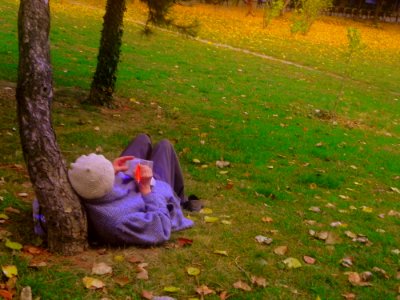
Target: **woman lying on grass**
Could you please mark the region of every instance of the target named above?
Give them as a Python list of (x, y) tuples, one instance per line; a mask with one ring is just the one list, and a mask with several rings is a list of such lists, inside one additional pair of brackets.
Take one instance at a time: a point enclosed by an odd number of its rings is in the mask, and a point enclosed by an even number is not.
[[(197, 210), (201, 208), (199, 200), (188, 200), (184, 194), (183, 176), (175, 150), (168, 140), (162, 140), (153, 149), (150, 138), (145, 133), (136, 137), (117, 159), (112, 163), (102, 155), (92, 154), (81, 156), (72, 164), (68, 174), (72, 187), (83, 200), (83, 204), (87, 212), (89, 227), (89, 235), (92, 240), (113, 245), (138, 245), (147, 246), (159, 244), (169, 240), (171, 232), (193, 227), (193, 222), (183, 216), (181, 206), (190, 210)], [(133, 170), (128, 166), (132, 163), (140, 161), (139, 158), (152, 161), (154, 168), (139, 162)]]

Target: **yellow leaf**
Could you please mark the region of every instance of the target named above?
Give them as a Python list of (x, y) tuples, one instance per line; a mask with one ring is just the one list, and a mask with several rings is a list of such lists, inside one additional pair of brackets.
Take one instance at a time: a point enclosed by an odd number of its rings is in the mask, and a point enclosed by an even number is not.
[(205, 216), (204, 219), (205, 222), (208, 223), (214, 223), (218, 221), (219, 219), (220, 218), (216, 217)]
[(88, 289), (99, 289), (104, 287), (106, 285), (100, 280), (92, 277), (88, 277), (86, 275), (82, 280), (84, 284), (84, 286)]
[(117, 256), (113, 256), (115, 257), (113, 258), (115, 262), (123, 262), (125, 261), (125, 257), (122, 255), (115, 255)]
[(14, 265), (5, 265), (7, 266), (2, 266), (2, 270), (4, 274), (7, 278), (11, 278), (18, 275), (18, 271), (16, 266)]
[(300, 268), (302, 266), (299, 260), (295, 258), (291, 257), (290, 257), (286, 259), (282, 262), (287, 266), (288, 269), (296, 268)]
[(167, 286), (162, 289), (166, 292), (175, 293), (180, 291), (180, 288), (173, 286)]
[(363, 206), (362, 207), (362, 211), (367, 213), (371, 213), (373, 210), (371, 207)]
[(9, 218), (6, 214), (2, 213), (0, 213), (0, 219), (6, 220), (10, 219)]
[(192, 276), (196, 276), (200, 274), (200, 269), (199, 269), (195, 267), (188, 267), (187, 269), (187, 273)]
[(23, 246), (19, 243), (10, 241), (11, 240), (7, 239), (6, 240), (5, 246), (11, 249), (16, 250), (21, 250)]
[(225, 256), (229, 256), (228, 255), (227, 251), (223, 250), (215, 250), (213, 253)]

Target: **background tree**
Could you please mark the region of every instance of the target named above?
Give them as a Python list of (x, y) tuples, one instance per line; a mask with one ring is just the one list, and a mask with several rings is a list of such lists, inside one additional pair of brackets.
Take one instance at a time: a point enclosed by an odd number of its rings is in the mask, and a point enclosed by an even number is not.
[(126, 0), (107, 0), (106, 7), (106, 11), (103, 20), (104, 20), (101, 35), (100, 45), (98, 54), (96, 71), (93, 78), (89, 95), (86, 101), (91, 104), (111, 107), (113, 104), (113, 95), (115, 88), (117, 67), (120, 59), (120, 51), (123, 33), (123, 19), (126, 8)]
[(20, 4), (18, 20), (19, 54), (18, 78), (16, 95), (17, 103), (17, 111), (22, 149), (25, 161), (36, 196), (42, 208), (47, 224), (47, 234), (48, 246), (51, 251), (66, 254), (72, 254), (83, 251), (87, 245), (87, 226), (85, 214), (78, 197), (74, 192), (69, 183), (66, 171), (66, 167), (61, 155), (52, 126), (50, 105), (53, 97), (52, 74), (50, 59), (50, 49), (49, 36), (50, 24), (49, 5), (47, 1), (21, 0)]

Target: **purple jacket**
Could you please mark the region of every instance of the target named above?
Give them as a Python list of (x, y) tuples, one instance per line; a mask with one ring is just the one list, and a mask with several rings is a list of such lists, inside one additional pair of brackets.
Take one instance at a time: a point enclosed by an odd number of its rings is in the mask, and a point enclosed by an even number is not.
[(193, 226), (193, 221), (184, 217), (180, 205), (180, 200), (175, 195), (170, 185), (160, 180), (156, 180), (151, 193), (144, 196), (137, 192), (135, 182), (128, 176), (119, 171), (116, 176), (113, 190), (105, 196), (99, 199), (89, 200), (85, 200), (84, 203), (88, 217), (90, 228), (101, 241), (110, 244), (119, 245), (124, 244), (128, 245), (131, 244), (147, 246), (159, 244), (169, 240), (172, 231), (182, 230)]

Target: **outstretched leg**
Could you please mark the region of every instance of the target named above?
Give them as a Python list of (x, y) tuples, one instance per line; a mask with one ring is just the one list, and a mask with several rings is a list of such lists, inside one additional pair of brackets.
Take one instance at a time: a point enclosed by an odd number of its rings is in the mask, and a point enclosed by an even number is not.
[(184, 185), (183, 174), (179, 162), (179, 160), (172, 144), (167, 140), (163, 139), (155, 146), (153, 150), (151, 159), (154, 163), (154, 168), (153, 172), (156, 179), (164, 181), (168, 183), (173, 189), (176, 194), (181, 200), (181, 204), (187, 201), (184, 194)]
[(152, 145), (151, 140), (149, 136), (145, 134), (140, 134), (136, 136), (136, 137), (125, 149), (121, 154), (120, 156), (134, 156), (138, 158), (149, 160), (151, 157), (152, 149)]

